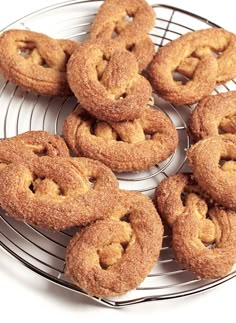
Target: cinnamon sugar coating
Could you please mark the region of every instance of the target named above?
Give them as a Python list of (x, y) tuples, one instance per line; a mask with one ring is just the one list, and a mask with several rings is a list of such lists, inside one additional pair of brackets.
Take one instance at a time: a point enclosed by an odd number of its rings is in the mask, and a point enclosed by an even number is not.
[(126, 50), (122, 49), (111, 41), (95, 40), (89, 40), (80, 45), (80, 48), (71, 57), (67, 67), (69, 84), (72, 90), (84, 108), (99, 119), (107, 121), (116, 121), (131, 120), (140, 117), (146, 106), (151, 95), (151, 87), (148, 81), (142, 76), (138, 74), (138, 65), (136, 60), (132, 54)]
[[(172, 229), (175, 224), (175, 222), (180, 215), (185, 212), (191, 200), (195, 199), (195, 209), (191, 210), (191, 212), (197, 212), (204, 213), (208, 205), (213, 205), (213, 203), (210, 199), (208, 195), (204, 192), (202, 190), (196, 182), (192, 174), (188, 173), (183, 174), (179, 174), (173, 175), (168, 178), (164, 179), (157, 187), (155, 191), (155, 201), (157, 209), (164, 222), (165, 220)], [(215, 229), (213, 223), (208, 219), (202, 216), (202, 219), (199, 231), (199, 238), (205, 243), (210, 243), (214, 242), (215, 238)], [(198, 196), (201, 198), (194, 197), (194, 195)]]
[(33, 159), (43, 155), (53, 157), (58, 156), (65, 157), (69, 157), (69, 151), (64, 140), (58, 135), (53, 135), (46, 131), (29, 131), (19, 135), (0, 141), (0, 170), (10, 163), (14, 162), (19, 163), (25, 162), (26, 163), (30, 163)]
[[(212, 198), (215, 201), (219, 204), (228, 208), (236, 209), (236, 175), (235, 171), (236, 167), (236, 135), (232, 134), (225, 134), (223, 135), (213, 136), (199, 141), (188, 150), (188, 162), (193, 172), (194, 176), (200, 187), (208, 193)], [(223, 164), (220, 164), (222, 160)]]
[(83, 158), (74, 158), (70, 157), (66, 158), (56, 157), (52, 158), (48, 157), (42, 157), (33, 159), (30, 165), (23, 163), (13, 163), (4, 168), (0, 174), (0, 179), (2, 184), (0, 188), (0, 205), (9, 215), (31, 224), (54, 230), (62, 230), (74, 226), (87, 224), (97, 219), (108, 217), (114, 206), (116, 197), (118, 192), (118, 184), (116, 179), (112, 172), (105, 166), (99, 162)]
[[(236, 35), (220, 28), (211, 28), (187, 33), (177, 39), (172, 41), (158, 50), (149, 68), (149, 78), (154, 88), (160, 96), (169, 101), (176, 104), (192, 104), (202, 99), (208, 95), (213, 91), (216, 82), (226, 82), (236, 76)], [(176, 81), (173, 77), (173, 72), (179, 72), (191, 78), (185, 85), (180, 81)], [(185, 62), (194, 61), (196, 62), (194, 69), (190, 68), (191, 72), (187, 74), (187, 64), (180, 66)]]
[(13, 29), (4, 32), (0, 38), (0, 70), (5, 78), (20, 86), (26, 90), (34, 92), (38, 94), (57, 96), (55, 95), (67, 96), (72, 94), (67, 82), (66, 69), (67, 62), (70, 56), (78, 46), (78, 43), (71, 40), (57, 40), (43, 34), (27, 30), (21, 30)]
[(188, 127), (188, 131), (192, 139), (196, 142), (201, 139), (211, 136), (218, 135), (221, 130), (227, 133), (232, 133), (236, 134), (236, 91), (231, 91), (226, 93), (221, 93), (213, 96), (209, 96), (202, 100), (196, 107), (192, 113), (190, 117)]
[[(173, 227), (173, 249), (175, 254), (176, 260), (183, 264), (185, 268), (194, 273), (198, 278), (205, 279), (215, 279), (223, 277), (230, 272), (236, 260), (236, 213), (222, 208), (216, 207), (208, 209), (206, 208), (202, 213), (196, 206), (199, 202), (199, 197), (194, 195), (185, 210), (176, 220)], [(199, 236), (201, 229), (202, 218), (206, 218), (206, 214), (209, 216), (208, 221), (211, 222), (215, 229), (215, 242), (214, 246), (210, 248), (205, 245)]]
[(178, 135), (174, 126), (168, 117), (164, 113), (152, 108), (146, 108), (140, 119), (132, 121), (120, 122), (100, 122), (88, 114), (79, 105), (66, 119), (63, 126), (63, 135), (68, 145), (76, 155), (80, 154), (90, 158), (97, 159), (105, 164), (113, 170), (118, 172), (142, 170), (147, 169), (168, 158), (173, 153), (177, 146), (178, 142)]
[(77, 285), (89, 294), (99, 297), (103, 297), (121, 295), (138, 286), (144, 279), (151, 270), (158, 259), (162, 243), (163, 231), (163, 226), (154, 206), (149, 198), (139, 193), (120, 191), (114, 211), (110, 215), (110, 219), (100, 220), (88, 226), (77, 233), (71, 240), (67, 249), (66, 258), (66, 272)]
[[(191, 174), (177, 174), (163, 180), (157, 188), (155, 194), (155, 199), (158, 211), (160, 215), (169, 225), (172, 229), (172, 245), (176, 260), (193, 273), (199, 278), (204, 279), (214, 279), (222, 277), (229, 273), (233, 265), (236, 261), (236, 212), (215, 206), (213, 201), (203, 192), (196, 182)], [(184, 192), (184, 198), (181, 196)]]
[[(99, 9), (92, 24), (90, 32), (90, 39), (102, 39), (107, 40), (111, 39), (133, 53), (138, 61), (139, 71), (141, 71), (146, 68), (153, 58), (155, 52), (153, 43), (147, 35), (148, 32), (153, 28), (155, 20), (155, 13), (151, 6), (149, 6), (147, 2), (143, 0), (105, 0)], [(129, 21), (131, 17), (132, 21)]]

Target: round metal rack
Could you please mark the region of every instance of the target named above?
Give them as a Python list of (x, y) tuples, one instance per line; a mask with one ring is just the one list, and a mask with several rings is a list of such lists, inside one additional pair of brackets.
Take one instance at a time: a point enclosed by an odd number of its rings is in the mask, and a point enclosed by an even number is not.
[[(66, 246), (77, 229), (60, 232), (52, 232), (43, 230), (15, 220), (7, 215), (1, 209), (0, 216), (0, 246), (21, 263), (46, 279), (61, 286), (85, 295), (85, 293), (72, 283), (68, 277), (64, 275), (65, 263), (64, 259)], [(46, 130), (52, 133), (61, 134), (64, 119), (78, 104), (74, 97), (65, 98), (53, 97), (45, 97), (26, 92), (20, 88), (0, 77), (0, 138), (8, 138), (29, 130)], [(105, 299), (93, 298), (106, 306), (118, 307), (146, 301), (150, 301), (180, 297), (200, 292), (218, 285), (236, 276), (236, 267), (224, 278), (216, 280), (199, 280), (175, 261), (171, 246), (171, 234), (166, 230), (160, 257), (152, 271), (138, 288), (120, 297)], [(68, 38), (79, 41), (85, 40), (89, 35), (90, 26), (97, 11), (102, 1), (69, 1), (49, 7), (31, 14), (8, 26), (5, 30), (13, 28), (37, 31), (45, 33), (55, 38)], [(187, 118), (195, 106), (176, 106), (162, 100), (153, 92), (154, 106), (168, 115), (175, 125), (179, 135), (179, 144), (174, 154), (167, 160), (144, 172), (135, 173), (119, 174), (118, 177), (121, 188), (143, 192), (151, 197), (155, 188), (162, 179), (176, 173), (188, 170), (186, 163), (186, 152), (190, 144), (186, 129)], [(172, 40), (189, 31), (211, 27), (219, 27), (206, 19), (180, 9), (160, 4), (153, 5), (157, 17), (154, 29), (149, 33), (157, 49)], [(236, 90), (236, 84), (234, 80), (215, 88), (215, 93)]]

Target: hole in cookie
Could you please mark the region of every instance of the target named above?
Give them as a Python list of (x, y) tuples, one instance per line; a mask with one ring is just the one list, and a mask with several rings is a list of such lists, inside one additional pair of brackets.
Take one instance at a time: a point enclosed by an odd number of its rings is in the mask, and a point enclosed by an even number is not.
[(43, 60), (42, 61), (40, 65), (45, 68), (49, 68), (50, 66), (45, 62), (47, 61)]
[(111, 38), (113, 39), (117, 37), (118, 36), (118, 32), (115, 31), (115, 29), (112, 33)]
[(186, 207), (186, 202), (188, 194), (188, 193), (184, 191), (184, 192), (181, 193), (180, 197), (184, 207), (185, 205)]
[(127, 23), (131, 23), (132, 22), (134, 17), (133, 16), (130, 12), (130, 15), (128, 12), (127, 14), (124, 18), (123, 16), (123, 21)]
[(149, 134), (145, 134), (145, 140), (151, 140), (152, 138), (153, 137)]
[(172, 76), (174, 81), (178, 83), (179, 85), (183, 85), (188, 84), (186, 83), (190, 80), (189, 79), (185, 77), (185, 76), (178, 72), (174, 71), (173, 73), (172, 71)]
[(126, 250), (129, 245), (129, 242), (121, 242), (121, 245), (124, 251)]
[(125, 222), (130, 223), (129, 214), (126, 214), (120, 218), (120, 221), (124, 221)]
[(135, 49), (135, 44), (130, 44), (132, 45), (126, 46), (126, 49), (131, 52)]
[(236, 160), (231, 159), (227, 160), (226, 159), (222, 159), (219, 161), (219, 165), (221, 169), (221, 170), (226, 171), (236, 171)]
[(29, 187), (29, 190), (33, 192), (34, 194), (35, 192), (35, 191), (33, 183), (31, 183)]
[(119, 100), (120, 98), (121, 100), (126, 98), (127, 97), (127, 93), (123, 93), (123, 94), (119, 96)]
[(222, 52), (216, 52), (212, 51), (213, 56), (216, 58), (219, 58), (217, 57), (221, 56)]
[(96, 182), (96, 178), (94, 177), (90, 177), (89, 179), (90, 187), (93, 188), (94, 188)]
[(45, 149), (41, 150), (35, 150), (33, 151), (35, 155), (37, 155), (39, 157), (47, 156), (47, 150)]
[(205, 245), (207, 249), (212, 249), (216, 248), (216, 243), (209, 243), (211, 244), (204, 243), (204, 245)]
[(42, 177), (43, 178), (38, 178), (33, 181), (30, 185), (29, 188), (32, 192), (38, 196), (46, 195), (53, 196), (62, 196), (64, 195), (63, 192), (57, 183), (52, 180), (48, 178)]
[(26, 58), (28, 58), (31, 54), (33, 50), (33, 48), (21, 47), (23, 48), (18, 48), (18, 54), (23, 57)]

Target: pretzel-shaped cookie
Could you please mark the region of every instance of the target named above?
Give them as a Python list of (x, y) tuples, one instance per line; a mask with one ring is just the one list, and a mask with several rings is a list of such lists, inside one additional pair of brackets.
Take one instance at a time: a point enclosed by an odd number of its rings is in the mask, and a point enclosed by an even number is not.
[[(236, 209), (236, 175), (235, 171), (236, 149), (236, 135), (230, 134), (226, 134), (222, 135), (214, 136), (201, 140), (190, 148), (188, 152), (188, 159), (189, 165), (192, 169), (194, 176), (200, 187), (208, 193), (212, 197), (214, 201), (225, 207)], [(226, 161), (221, 167), (220, 164), (221, 159), (222, 160)]]
[(80, 45), (80, 49), (73, 54), (70, 59), (67, 67), (68, 75), (68, 81), (71, 88), (83, 107), (100, 120), (111, 121), (116, 121), (131, 120), (140, 117), (146, 106), (151, 95), (151, 87), (149, 83), (145, 78), (138, 74), (138, 65), (136, 60), (132, 54), (125, 49), (121, 49), (111, 41), (89, 40)]
[(211, 39), (216, 43), (213, 46), (210, 41), (208, 45), (205, 45), (199, 48), (188, 57), (183, 60), (177, 70), (180, 73), (184, 75), (189, 78), (192, 78), (196, 68), (202, 58), (212, 53), (214, 53), (216, 57), (218, 65), (218, 69), (216, 79), (216, 83), (224, 83), (232, 79), (236, 76), (236, 66), (235, 68), (236, 60), (236, 35), (232, 33), (222, 29), (217, 28), (213, 28), (213, 32), (211, 28), (199, 37), (212, 37), (215, 39)]
[(174, 126), (168, 117), (164, 113), (152, 108), (146, 108), (140, 119), (136, 119), (133, 121), (107, 123), (99, 121), (93, 118), (79, 106), (64, 120), (63, 130), (63, 135), (70, 149), (77, 155), (81, 154), (87, 157), (99, 160), (112, 169), (119, 172), (142, 170), (146, 169), (168, 158), (173, 153), (177, 146), (178, 142), (178, 135)]
[[(149, 6), (147, 2), (143, 0), (105, 0), (101, 6), (92, 24), (90, 32), (90, 39), (102, 39), (107, 40), (111, 39), (132, 52), (135, 56), (139, 65), (139, 71), (142, 71), (151, 61), (155, 53), (153, 41), (146, 35), (154, 25), (155, 17), (155, 13), (151, 6)], [(124, 18), (132, 18), (131, 22)]]
[[(236, 77), (236, 36), (228, 31), (218, 28), (212, 28), (210, 29), (200, 30), (188, 33), (169, 43), (158, 50), (148, 70), (150, 80), (154, 88), (160, 96), (169, 101), (178, 104), (192, 104), (202, 99), (211, 93), (215, 86), (216, 82), (224, 82)], [(195, 66), (193, 74), (189, 75), (190, 79), (185, 85), (179, 81), (175, 81), (173, 77), (173, 72), (182, 72), (185, 74), (183, 66), (181, 67), (182, 62), (191, 57), (196, 57), (197, 63)], [(215, 52), (218, 56), (218, 59), (213, 55)]]
[(46, 131), (29, 131), (13, 137), (0, 141), (0, 170), (8, 164), (13, 162), (20, 163), (23, 161), (26, 163), (30, 163), (35, 157), (40, 156), (46, 155), (52, 157), (58, 156), (65, 157), (69, 157), (69, 151), (64, 141), (61, 137), (57, 135), (53, 135)]
[[(207, 208), (206, 200), (209, 205), (211, 203), (209, 196), (206, 195), (197, 184), (192, 174), (185, 174), (177, 174), (163, 180), (157, 187), (155, 191), (155, 200), (158, 212), (164, 221), (172, 228), (175, 224), (176, 219), (183, 213), (186, 211), (186, 208), (189, 204), (189, 196), (193, 198), (193, 195), (199, 195), (202, 199), (198, 199), (198, 203), (195, 204), (195, 208), (192, 212), (204, 213)], [(208, 219), (202, 217), (199, 234), (201, 240), (206, 243), (210, 243), (214, 242), (215, 238), (215, 229), (213, 223)], [(184, 195), (184, 201), (182, 200)]]
[(1, 172), (0, 177), (2, 184), (0, 188), (0, 202), (1, 206), (9, 215), (26, 222), (32, 224), (45, 228), (56, 230), (62, 230), (74, 226), (87, 224), (95, 220), (107, 217), (110, 213), (114, 206), (118, 190), (118, 184), (116, 179), (112, 172), (105, 166), (99, 162), (83, 158), (69, 158), (54, 157), (52, 163), (52, 158), (48, 157), (41, 157), (33, 160), (29, 165), (22, 163), (13, 163), (4, 168)]
[(71, 40), (56, 40), (44, 34), (26, 30), (21, 30), (13, 29), (4, 32), (0, 38), (0, 70), (5, 78), (19, 85), (25, 89), (31, 91), (44, 95), (57, 95), (66, 96), (71, 95), (71, 92), (67, 82), (66, 71), (66, 65), (70, 56), (78, 46), (78, 43)]
[(228, 133), (232, 133), (236, 134), (236, 91), (231, 91), (226, 93), (221, 93), (213, 96), (209, 96), (202, 100), (196, 107), (192, 113), (189, 120), (188, 131), (192, 139), (196, 142), (201, 139), (211, 136), (218, 135), (220, 130)]
[(77, 285), (89, 294), (101, 297), (120, 295), (128, 291), (137, 287), (151, 270), (159, 256), (160, 250), (162, 244), (163, 228), (161, 221), (150, 199), (140, 193), (120, 191), (115, 208), (109, 219), (100, 220), (86, 227), (77, 233), (75, 235), (70, 242), (66, 254), (66, 272)]
[[(201, 211), (197, 208), (200, 198), (196, 195), (189, 195), (189, 202), (184, 212), (178, 216), (173, 226), (173, 249), (175, 254), (176, 260), (183, 264), (186, 268), (195, 274), (198, 278), (205, 279), (214, 279), (222, 277), (229, 273), (233, 265), (236, 261), (236, 213), (232, 211), (228, 211), (218, 207), (210, 208), (209, 210)], [(205, 246), (200, 236), (202, 218), (206, 218), (207, 213), (209, 217), (208, 221), (211, 221), (215, 228), (215, 244), (212, 249)]]

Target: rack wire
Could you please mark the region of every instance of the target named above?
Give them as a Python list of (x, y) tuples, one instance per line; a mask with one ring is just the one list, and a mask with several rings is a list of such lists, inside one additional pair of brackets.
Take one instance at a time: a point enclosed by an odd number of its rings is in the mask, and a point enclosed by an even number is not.
[[(15, 220), (0, 210), (0, 247), (37, 274), (56, 284), (89, 297), (86, 293), (73, 284), (64, 273), (65, 267), (65, 249), (76, 229), (59, 232), (46, 231)], [(66, 116), (73, 111), (78, 103), (74, 97), (64, 98), (45, 97), (26, 92), (20, 88), (0, 77), (0, 138), (7, 138), (29, 130), (44, 130), (61, 135), (63, 122)], [(159, 260), (152, 271), (138, 288), (121, 297), (102, 299), (93, 297), (93, 299), (105, 305), (113, 307), (120, 307), (142, 302), (180, 297), (198, 293), (218, 285), (236, 276), (236, 267), (224, 278), (216, 280), (200, 280), (180, 266), (175, 260), (171, 246), (171, 233), (166, 230)], [(5, 30), (13, 28), (26, 29), (46, 33), (55, 38), (69, 38), (78, 41), (82, 41), (88, 37), (90, 25), (102, 1), (69, 1), (43, 9), (21, 19), (5, 28)], [(179, 144), (174, 154), (167, 160), (144, 172), (123, 174), (118, 176), (120, 187), (125, 189), (139, 191), (152, 197), (155, 188), (162, 179), (178, 172), (187, 171), (186, 150), (190, 147), (190, 142), (186, 130), (186, 122), (194, 106), (175, 106), (159, 98), (153, 93), (154, 107), (161, 110), (168, 115), (175, 125), (179, 135)], [(157, 15), (155, 25), (150, 35), (157, 49), (172, 40), (187, 32), (208, 27), (220, 27), (208, 20), (183, 10), (162, 4), (152, 5)], [(215, 93), (225, 92), (236, 89), (236, 83), (234, 80), (215, 88)]]

